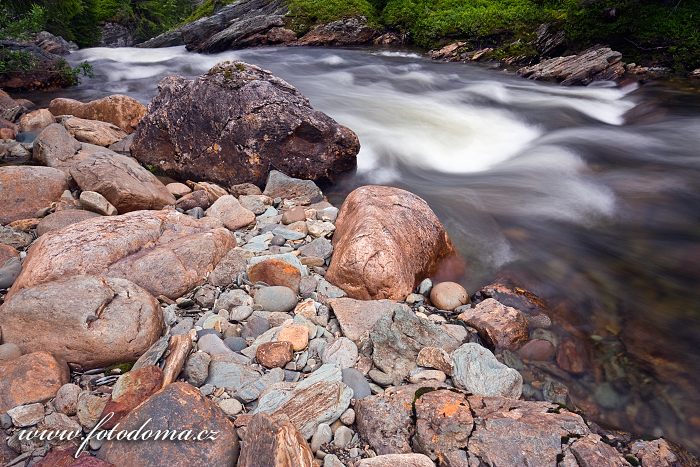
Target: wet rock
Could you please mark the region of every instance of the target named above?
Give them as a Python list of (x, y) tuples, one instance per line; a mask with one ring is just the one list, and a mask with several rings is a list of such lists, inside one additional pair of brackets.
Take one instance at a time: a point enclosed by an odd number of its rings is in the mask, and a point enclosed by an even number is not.
[(125, 277), (148, 291), (155, 296), (163, 295), (173, 299), (181, 296), (204, 281), (205, 276), (236, 243), (233, 235), (216, 222), (207, 219), (197, 220), (174, 211), (141, 211), (118, 216), (102, 217), (87, 220), (44, 235), (37, 240), (24, 262), (22, 272), (10, 291), (10, 296), (21, 289), (68, 276), (83, 274), (102, 274), (112, 277)]
[(46, 109), (39, 109), (25, 114), (20, 118), (19, 125), (19, 132), (25, 132), (37, 133), (39, 132), (51, 124), (55, 122), (54, 116)]
[(526, 78), (558, 82), (563, 85), (586, 85), (599, 80), (616, 80), (622, 77), (625, 72), (624, 64), (621, 60), (622, 54), (605, 47), (592, 48), (577, 55), (558, 57), (541, 61), (539, 64), (519, 69), (517, 73)]
[(550, 57), (564, 52), (566, 47), (566, 36), (564, 31), (556, 27), (556, 25), (548, 23), (544, 23), (539, 26), (536, 31), (537, 36), (534, 45), (542, 57)]
[(445, 459), (450, 452), (466, 448), (474, 425), (474, 421), (469, 402), (464, 394), (448, 390), (436, 390), (422, 395), (415, 400), (416, 423), (416, 434), (412, 441), (415, 450), (427, 455), (433, 460)]
[(257, 361), (266, 368), (282, 368), (293, 359), (293, 348), (291, 343), (286, 341), (279, 342), (269, 342), (261, 344), (257, 348), (255, 357)]
[(527, 341), (529, 336), (528, 323), (524, 315), (517, 309), (505, 306), (490, 297), (478, 304), (474, 308), (468, 309), (459, 315), (458, 318), (478, 330), (480, 335), (489, 346), (499, 349), (517, 350), (523, 343)]
[(454, 282), (442, 282), (432, 287), (430, 294), (430, 298), (433, 305), (440, 309), (451, 311), (460, 306), (464, 305), (469, 302), (469, 296), (466, 290), (461, 285)]
[(474, 394), (488, 396), (504, 396), (516, 399), (520, 397), (522, 390), (522, 377), (519, 372), (499, 362), (489, 350), (477, 344), (468, 343), (463, 345), (452, 354), (452, 378), (456, 386)]
[(132, 133), (146, 113), (146, 107), (135, 99), (124, 95), (112, 95), (85, 103), (83, 103), (72, 99), (58, 98), (51, 101), (49, 105), (49, 110), (54, 116), (69, 115), (84, 119), (95, 120), (111, 123), (120, 128), (127, 133)]
[(71, 166), (70, 174), (83, 191), (94, 191), (102, 194), (121, 214), (137, 210), (150, 209), (160, 209), (166, 206), (175, 204), (175, 199), (155, 176), (139, 164), (132, 158), (115, 153), (105, 148), (100, 148), (87, 155), (83, 159)]
[(356, 402), (354, 409), (356, 413), (356, 424), (359, 434), (379, 455), (388, 454), (412, 453), (411, 440), (415, 432), (413, 417), (413, 403), (416, 398), (417, 391), (422, 388), (436, 388), (442, 385), (434, 382), (417, 385), (408, 385), (389, 388), (383, 394), (367, 397)]
[(206, 212), (207, 216), (213, 217), (221, 220), (228, 229), (233, 230), (237, 230), (250, 224), (255, 221), (255, 214), (241, 205), (236, 198), (231, 195), (226, 195), (217, 199), (211, 207)]
[(259, 413), (253, 416), (247, 427), (245, 439), (242, 444), (241, 455), (238, 463), (238, 467), (276, 466), (283, 467), (314, 467), (314, 458), (311, 448), (287, 417)]
[(99, 193), (92, 191), (83, 191), (80, 195), (80, 202), (82, 207), (88, 210), (98, 214), (110, 216), (113, 215), (117, 215), (117, 209)]
[(125, 279), (90, 276), (74, 276), (22, 289), (5, 302), (0, 311), (4, 341), (17, 343), (24, 352), (48, 351), (70, 363), (86, 368), (91, 368), (136, 360), (142, 354), (161, 336), (164, 324), (161, 309), (157, 301), (144, 290)]
[(48, 167), (21, 166), (0, 167), (0, 224), (7, 224), (16, 220), (34, 217), (35, 212), (47, 207), (53, 202), (59, 200), (64, 191), (69, 188), (69, 178), (59, 170)]
[(191, 430), (197, 434), (205, 427), (210, 433), (217, 432), (216, 439), (200, 442), (174, 442), (165, 440), (136, 443), (126, 440), (120, 441), (114, 440), (105, 442), (98, 454), (100, 458), (118, 465), (178, 465), (183, 459), (187, 459), (188, 466), (201, 467), (213, 465), (235, 465), (238, 459), (239, 443), (234, 427), (225, 414), (195, 388), (185, 383), (175, 382), (152, 396), (123, 419), (119, 429), (128, 430), (137, 430), (146, 420), (150, 420), (148, 428), (152, 430), (173, 429), (173, 420), (177, 420), (177, 431)]
[(582, 374), (589, 366), (586, 351), (581, 343), (571, 338), (567, 338), (561, 342), (557, 349), (556, 360), (557, 364), (560, 368), (573, 374)]
[(293, 310), (297, 303), (297, 297), (293, 290), (287, 287), (281, 286), (273, 286), (271, 287), (263, 287), (256, 292), (254, 299), (256, 304), (262, 307), (263, 310), (274, 312), (287, 312)]
[(125, 138), (128, 134), (117, 126), (110, 123), (93, 120), (89, 120), (76, 117), (67, 117), (61, 122), (71, 135), (79, 141), (92, 144), (99, 146), (107, 147)]
[(99, 214), (90, 211), (75, 209), (67, 209), (69, 210), (56, 211), (41, 219), (37, 227), (37, 235), (40, 236), (51, 231), (58, 230), (69, 225), (94, 217), (99, 217)]
[(391, 315), (382, 317), (375, 325), (370, 333), (373, 349), (372, 359), (375, 365), (381, 370), (391, 375), (395, 384), (399, 384), (416, 366), (416, 359), (420, 350), (424, 347), (437, 347), (449, 352), (455, 350), (461, 343), (449, 335), (439, 326), (427, 320), (419, 318), (408, 307), (397, 305)]
[(554, 357), (556, 350), (552, 343), (543, 339), (533, 339), (524, 344), (518, 351), (518, 355), (525, 360), (536, 361), (549, 361)]
[(369, 458), (361, 459), (355, 467), (392, 467), (396, 466), (407, 467), (434, 467), (434, 464), (427, 456), (420, 454), (389, 454)]
[(343, 289), (350, 297), (363, 300), (384, 298), (401, 300), (413, 291), (421, 278), (432, 275), (439, 267), (442, 260), (454, 253), (454, 249), (442, 225), (425, 201), (413, 194), (400, 189), (380, 186), (366, 186), (354, 190), (346, 199), (336, 222), (336, 230), (333, 241), (335, 251), (326, 276), (327, 280)]
[(379, 35), (377, 30), (368, 26), (366, 17), (361, 16), (357, 16), (334, 21), (326, 24), (322, 24), (315, 27), (296, 42), (300, 45), (313, 46), (351, 46), (371, 44), (374, 38)]
[(217, 65), (205, 75), (192, 81), (179, 77), (168, 77), (160, 82), (159, 93), (150, 104), (150, 110), (138, 130), (131, 152), (142, 163), (155, 165), (164, 173), (176, 178), (206, 179), (226, 185), (249, 182), (261, 185), (273, 166), (293, 176), (305, 179), (332, 179), (341, 172), (354, 168), (359, 145), (356, 135), (325, 115), (312, 109), (308, 101), (292, 86), (258, 67), (239, 62), (225, 62)]
[(100, 426), (106, 429), (114, 427), (125, 416), (140, 404), (163, 387), (163, 371), (159, 368), (155, 366), (145, 366), (128, 372), (119, 377), (112, 390), (111, 398), (107, 402), (100, 416), (100, 420), (112, 413), (113, 415), (106, 423)]

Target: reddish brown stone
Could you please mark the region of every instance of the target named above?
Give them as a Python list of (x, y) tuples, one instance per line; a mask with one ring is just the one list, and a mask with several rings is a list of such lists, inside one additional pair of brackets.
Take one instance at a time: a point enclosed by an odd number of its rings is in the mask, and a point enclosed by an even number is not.
[(4, 225), (16, 220), (34, 217), (36, 212), (47, 207), (53, 202), (58, 200), (64, 191), (69, 188), (69, 178), (59, 170), (48, 167), (21, 166), (0, 167), (0, 224)]
[(192, 341), (189, 334), (172, 336), (169, 343), (168, 352), (165, 362), (163, 372), (163, 379), (162, 386), (164, 387), (176, 380), (179, 375), (192, 348)]
[(448, 452), (466, 448), (472, 431), (474, 422), (469, 404), (465, 395), (461, 393), (448, 390), (438, 390), (424, 394), (415, 401), (416, 420), (416, 434), (413, 440), (414, 450), (427, 455), (433, 460), (443, 459)]
[(584, 346), (577, 341), (571, 338), (567, 338), (559, 344), (556, 356), (556, 362), (561, 369), (573, 374), (583, 374), (588, 366), (588, 361)]
[(458, 318), (478, 330), (481, 337), (491, 346), (497, 349), (517, 350), (528, 339), (529, 333), (527, 320), (523, 314), (517, 309), (505, 306), (493, 299), (488, 299), (461, 313)]
[(293, 347), (291, 343), (286, 341), (280, 342), (270, 342), (261, 344), (256, 350), (256, 360), (262, 365), (267, 368), (282, 368), (293, 359)]
[(19, 252), (14, 248), (8, 245), (0, 244), (0, 269), (8, 260), (15, 258), (19, 258)]
[(109, 414), (113, 414), (111, 419), (101, 426), (107, 430), (113, 427), (125, 416), (154, 393), (161, 389), (163, 378), (163, 372), (157, 366), (146, 366), (129, 372), (121, 376), (113, 388), (111, 398), (107, 403), (100, 417), (102, 419)]
[(176, 206), (186, 211), (194, 208), (199, 207), (205, 210), (211, 206), (212, 202), (209, 197), (209, 196), (205, 190), (196, 190), (183, 196), (177, 201)]
[(552, 343), (546, 340), (540, 339), (534, 339), (523, 345), (518, 351), (519, 356), (525, 360), (536, 361), (549, 361), (554, 357), (556, 350)]
[(287, 467), (314, 467), (314, 457), (309, 445), (286, 416), (271, 416), (262, 412), (253, 416), (247, 426), (247, 435), (242, 443), (241, 454), (237, 467), (253, 467), (264, 466)]
[(334, 253), (326, 277), (333, 284), (343, 289), (350, 297), (363, 300), (384, 298), (402, 301), (421, 280), (435, 273), (444, 259), (456, 253), (441, 223), (425, 201), (412, 193), (396, 188), (380, 186), (365, 186), (354, 190), (346, 199), (337, 218), (336, 229), (333, 239)]
[(146, 107), (135, 99), (124, 95), (113, 95), (85, 103), (83, 103), (72, 99), (60, 98), (50, 101), (49, 110), (54, 116), (65, 115), (72, 115), (76, 117), (92, 120), (97, 120), (111, 123), (122, 129), (127, 133), (133, 132), (146, 113)]
[(254, 283), (260, 281), (272, 286), (284, 286), (289, 288), (298, 293), (301, 279), (301, 274), (298, 269), (289, 263), (278, 259), (273, 258), (259, 262), (249, 268), (248, 272), (249, 280)]
[[(224, 413), (213, 403), (202, 395), (198, 389), (186, 383), (176, 382), (157, 392), (122, 419), (119, 429), (130, 431), (136, 430), (149, 420), (147, 428), (153, 432), (160, 430), (176, 430), (181, 434), (190, 429), (191, 433), (190, 440), (175, 441), (165, 440), (138, 441), (116, 440), (106, 441), (98, 452), (98, 457), (119, 466), (179, 466), (184, 464), (189, 467), (236, 466), (239, 450), (239, 441), (232, 423)], [(191, 439), (199, 434), (205, 429), (210, 434), (216, 433), (216, 439), (197, 441)]]
[(67, 209), (65, 210), (55, 212), (41, 219), (37, 227), (37, 235), (41, 236), (46, 233), (54, 230), (58, 230), (69, 225), (91, 218), (101, 216), (98, 214), (90, 211), (75, 209)]
[(24, 262), (22, 272), (10, 291), (8, 298), (21, 289), (67, 276), (82, 274), (101, 274), (106, 276), (127, 278), (156, 296), (163, 295), (173, 299), (180, 297), (196, 286), (204, 282), (206, 276), (229, 250), (235, 246), (235, 236), (214, 219), (198, 219), (173, 211), (159, 211), (140, 211), (118, 216), (100, 217), (87, 220), (44, 235), (36, 241)]
[(25, 114), (20, 118), (19, 125), (20, 131), (25, 132), (39, 132), (49, 125), (55, 122), (54, 116), (46, 109), (39, 109)]
[(66, 364), (58, 361), (48, 352), (35, 352), (7, 361), (0, 361), (0, 407), (0, 414), (19, 405), (45, 401), (53, 397), (62, 385), (69, 381), (69, 370)]

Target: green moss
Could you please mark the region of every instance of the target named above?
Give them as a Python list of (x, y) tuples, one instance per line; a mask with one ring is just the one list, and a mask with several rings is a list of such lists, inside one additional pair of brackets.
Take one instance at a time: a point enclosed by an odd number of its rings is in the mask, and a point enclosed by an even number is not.
[(210, 16), (223, 6), (230, 4), (235, 2), (237, 0), (205, 0), (202, 4), (197, 7), (189, 16), (182, 21), (183, 25), (184, 24), (195, 21), (204, 17)]
[(370, 25), (379, 26), (379, 20), (376, 9), (374, 4), (367, 0), (288, 0), (290, 22), (289, 26), (298, 33), (302, 34), (309, 30), (312, 26), (354, 16), (366, 16)]

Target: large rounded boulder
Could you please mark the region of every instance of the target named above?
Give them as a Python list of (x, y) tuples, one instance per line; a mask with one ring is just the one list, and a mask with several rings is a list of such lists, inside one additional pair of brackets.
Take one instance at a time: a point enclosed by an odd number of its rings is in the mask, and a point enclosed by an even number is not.
[(293, 177), (315, 180), (332, 180), (339, 174), (355, 167), (359, 145), (358, 136), (323, 113), (313, 109), (306, 97), (288, 83), (255, 66), (239, 62), (224, 62), (215, 66), (205, 75), (193, 80), (175, 76), (164, 78), (159, 85), (159, 89), (138, 129), (131, 149), (132, 153), (141, 163), (154, 166), (167, 175), (180, 179), (206, 179), (225, 186), (247, 182), (263, 185), (271, 169), (275, 168)]
[(0, 224), (7, 224), (16, 220), (35, 217), (37, 211), (50, 206), (52, 202), (57, 201), (65, 190), (69, 188), (69, 178), (61, 171), (50, 167), (30, 166), (9, 166), (0, 168)]
[(161, 308), (157, 300), (142, 288), (125, 279), (90, 276), (69, 277), (27, 288), (14, 295), (0, 307), (0, 325), (2, 329), (4, 342), (17, 344), (24, 352), (47, 351), (69, 363), (85, 368), (91, 368), (136, 360), (142, 354), (161, 336), (164, 325)]
[(403, 300), (421, 280), (437, 272), (444, 260), (454, 257), (455, 250), (442, 224), (425, 201), (412, 193), (397, 188), (381, 186), (365, 186), (356, 189), (347, 197), (338, 216), (333, 240), (334, 252), (326, 277), (328, 281), (341, 288), (352, 298), (363, 300), (374, 299)]

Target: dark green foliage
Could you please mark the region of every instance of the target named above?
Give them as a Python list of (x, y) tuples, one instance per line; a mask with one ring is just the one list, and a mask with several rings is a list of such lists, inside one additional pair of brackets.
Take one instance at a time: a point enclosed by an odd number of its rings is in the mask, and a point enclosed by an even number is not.
[(347, 17), (360, 15), (367, 17), (370, 24), (378, 25), (378, 17), (376, 8), (371, 1), (365, 0), (289, 0), (288, 3), (290, 11), (291, 25), (292, 29), (300, 33), (306, 32), (311, 26), (321, 23), (329, 22)]

